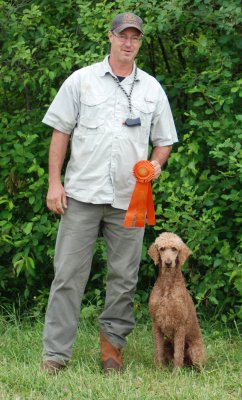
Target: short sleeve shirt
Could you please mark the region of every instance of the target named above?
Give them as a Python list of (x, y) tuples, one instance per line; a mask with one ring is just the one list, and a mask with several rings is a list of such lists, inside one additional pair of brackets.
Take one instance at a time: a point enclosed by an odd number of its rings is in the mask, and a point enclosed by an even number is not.
[[(178, 141), (176, 130), (167, 96), (157, 80), (145, 72), (138, 68), (131, 98), (132, 108), (132, 118), (140, 118), (141, 126), (128, 127), (123, 123), (130, 115), (128, 100), (125, 94), (112, 77), (113, 73), (107, 57), (101, 62), (78, 70), (66, 79), (44, 116), (43, 122), (53, 128), (71, 136), (71, 153), (65, 175), (65, 189), (67, 196), (79, 201), (97, 204), (110, 204), (114, 207), (127, 210), (135, 183), (132, 171), (134, 164), (138, 161), (147, 159), (149, 142), (154, 146), (168, 146)], [(135, 75), (134, 71), (136, 67), (134, 64), (133, 72), (120, 83), (129, 95)]]

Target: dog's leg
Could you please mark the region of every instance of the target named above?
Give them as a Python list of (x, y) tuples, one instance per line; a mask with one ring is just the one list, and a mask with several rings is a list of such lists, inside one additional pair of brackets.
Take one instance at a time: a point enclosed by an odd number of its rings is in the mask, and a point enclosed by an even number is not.
[(154, 343), (155, 359), (155, 364), (158, 366), (165, 366), (166, 364), (165, 352), (164, 343), (164, 337), (160, 330), (160, 329), (157, 325), (153, 324), (152, 328), (153, 334)]
[(189, 357), (191, 360), (191, 364), (195, 366), (196, 368), (200, 369), (204, 364), (206, 360), (206, 358), (204, 350), (204, 346), (201, 339), (200, 341), (199, 339), (197, 340), (196, 340), (190, 344), (187, 352), (188, 352)]
[(182, 328), (180, 328), (175, 332), (174, 339), (174, 355), (173, 366), (175, 371), (180, 368), (183, 367), (184, 362), (184, 358), (185, 338), (185, 330), (182, 326)]

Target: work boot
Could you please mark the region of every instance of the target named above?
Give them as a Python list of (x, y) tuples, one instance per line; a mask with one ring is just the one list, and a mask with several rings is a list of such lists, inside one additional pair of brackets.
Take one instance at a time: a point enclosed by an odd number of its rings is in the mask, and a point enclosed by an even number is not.
[(105, 337), (101, 332), (100, 334), (101, 354), (101, 359), (102, 367), (105, 373), (107, 374), (113, 371), (118, 372), (120, 372), (122, 368), (122, 360), (121, 353), (120, 349), (117, 348), (112, 345)]
[(63, 365), (55, 361), (51, 360), (44, 360), (42, 364), (42, 369), (50, 375), (56, 375), (60, 370), (65, 368), (65, 365)]

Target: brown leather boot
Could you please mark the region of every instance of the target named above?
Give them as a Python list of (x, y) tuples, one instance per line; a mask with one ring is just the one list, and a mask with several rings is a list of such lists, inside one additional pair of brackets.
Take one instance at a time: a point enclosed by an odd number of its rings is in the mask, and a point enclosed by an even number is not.
[(51, 360), (44, 360), (42, 364), (42, 370), (43, 370), (49, 374), (49, 375), (53, 375), (57, 374), (60, 370), (65, 368), (65, 365), (63, 365), (55, 361)]
[(105, 337), (101, 332), (100, 334), (101, 353), (101, 357), (102, 367), (103, 369), (106, 374), (113, 371), (120, 372), (122, 368), (122, 360), (121, 353), (120, 349), (117, 348), (112, 345)]

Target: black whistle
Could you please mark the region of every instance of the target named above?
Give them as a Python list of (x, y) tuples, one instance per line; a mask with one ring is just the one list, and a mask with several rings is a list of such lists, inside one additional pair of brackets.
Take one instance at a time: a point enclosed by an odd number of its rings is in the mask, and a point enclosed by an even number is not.
[(141, 126), (141, 122), (140, 117), (136, 118), (133, 119), (131, 118), (127, 118), (125, 122), (123, 123), (129, 127), (137, 126)]

